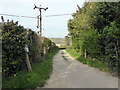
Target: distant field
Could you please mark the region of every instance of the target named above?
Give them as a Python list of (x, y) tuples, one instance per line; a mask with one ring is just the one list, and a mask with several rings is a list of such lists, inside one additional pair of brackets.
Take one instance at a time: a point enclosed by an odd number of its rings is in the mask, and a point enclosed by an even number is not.
[(54, 44), (64, 44), (64, 38), (48, 38), (52, 41), (56, 43)]

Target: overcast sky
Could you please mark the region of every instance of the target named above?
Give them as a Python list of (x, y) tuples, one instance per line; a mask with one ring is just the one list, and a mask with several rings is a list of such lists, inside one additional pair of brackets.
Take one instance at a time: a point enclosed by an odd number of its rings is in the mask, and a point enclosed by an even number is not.
[[(50, 37), (58, 38), (62, 37), (62, 38), (68, 34), (67, 27), (67, 23), (70, 18), (72, 18), (71, 15), (61, 16), (46, 17), (44, 16), (53, 15), (66, 14), (73, 13), (77, 10), (77, 6), (78, 4), (81, 8), (83, 6), (84, 2), (84, 0), (0, 0), (0, 14), (9, 14), (23, 16), (29, 16), (36, 17), (39, 13), (40, 12), (36, 9), (34, 10), (33, 8), (35, 3), (37, 6), (41, 5), (43, 7), (48, 7), (48, 10), (46, 11), (42, 11), (43, 20), (42, 21), (42, 28), (44, 29), (43, 32), (43, 36)], [(19, 21), (19, 24), (24, 26), (25, 28), (29, 28), (35, 31), (38, 31), (37, 27), (36, 29), (37, 24), (37, 20), (35, 19), (26, 18), (16, 17), (4, 16), (4, 18), (5, 20), (10, 19), (10, 20)]]

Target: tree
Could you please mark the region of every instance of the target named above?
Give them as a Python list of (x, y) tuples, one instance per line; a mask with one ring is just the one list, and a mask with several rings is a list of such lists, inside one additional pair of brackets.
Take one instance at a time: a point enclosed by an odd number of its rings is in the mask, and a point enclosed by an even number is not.
[[(68, 28), (69, 34), (72, 38), (72, 45), (74, 49), (78, 52), (80, 52), (83, 57), (85, 55), (85, 51), (87, 53), (88, 57), (93, 58), (97, 58), (95, 59), (101, 60), (104, 62), (108, 63), (109, 61), (109, 64), (114, 65), (109, 67), (113, 68), (115, 67), (114, 71), (117, 67), (117, 64), (116, 64), (118, 60), (114, 58), (118, 58), (119, 54), (119, 50), (120, 50), (118, 46), (119, 46), (119, 41), (120, 41), (118, 36), (120, 35), (119, 33), (120, 27), (120, 6), (120, 2), (86, 2), (83, 7), (78, 10), (72, 15), (73, 17), (73, 19), (70, 19), (68, 22)], [(108, 59), (106, 61), (106, 58), (110, 58)], [(113, 62), (114, 64), (112, 64)]]

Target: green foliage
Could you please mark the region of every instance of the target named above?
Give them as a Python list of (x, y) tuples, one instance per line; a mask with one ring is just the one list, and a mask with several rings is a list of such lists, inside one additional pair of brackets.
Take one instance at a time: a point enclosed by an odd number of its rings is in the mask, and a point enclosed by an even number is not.
[(86, 64), (90, 66), (98, 69), (102, 71), (107, 71), (106, 63), (102, 63), (104, 62), (98, 60), (94, 60), (87, 58), (87, 59), (80, 55), (82, 54), (78, 53), (73, 49), (67, 49), (66, 51), (72, 56), (76, 59), (84, 64)]
[(69, 35), (72, 36), (72, 45), (74, 49), (75, 49), (77, 53), (81, 53), (81, 56), (85, 56), (85, 50), (87, 54), (87, 58), (94, 58), (100, 61), (108, 63), (109, 69), (110, 67), (113, 71), (117, 71), (117, 64), (119, 60), (118, 55), (119, 57), (119, 52), (120, 48), (119, 47), (120, 41), (119, 43), (120, 35), (120, 21), (119, 23), (120, 17), (120, 2), (86, 2), (83, 7), (78, 10), (72, 15), (74, 19), (70, 19), (68, 22), (68, 27)]
[(43, 47), (45, 47), (52, 46), (52, 42), (47, 38), (43, 37)]
[(50, 41), (49, 39), (45, 38), (45, 40), (43, 40), (43, 38), (38, 34), (34, 32), (30, 29), (29, 30), (24, 28), (23, 26), (18, 25), (18, 22), (8, 21), (4, 23), (3, 23), (1, 27), (2, 39), (2, 47), (3, 45), (2, 49), (3, 53), (2, 54), (2, 71), (3, 77), (7, 77), (11, 78), (11, 77), (16, 75), (17, 73), (21, 71), (25, 68), (27, 69), (26, 60), (25, 62), (26, 57), (25, 46), (27, 45), (29, 49), (28, 55), (29, 55), (30, 62), (31, 64), (37, 62), (39, 58), (40, 61), (41, 59), (41, 63), (43, 61), (42, 57), (44, 57), (43, 53), (43, 49), (45, 49), (42, 47), (46, 47), (48, 52), (48, 48), (49, 46), (49, 50), (50, 52), (53, 48), (55, 49), (57, 48), (55, 44)]
[(37, 58), (39, 57), (39, 58), (43, 56), (40, 54), (44, 53), (41, 51), (43, 51), (42, 46), (42, 39), (39, 34), (36, 33), (30, 29), (28, 31), (28, 45), (30, 53), (29, 51), (29, 53), (30, 61), (33, 62), (37, 62)]
[(10, 76), (15, 74), (19, 71), (25, 66), (25, 52), (24, 48), (26, 43), (25, 30), (22, 26), (18, 25), (18, 24), (16, 21), (15, 23), (12, 21), (8, 22), (10, 21), (6, 22), (6, 23), (2, 25), (2, 67), (3, 71), (2, 69), (3, 77), (5, 77), (3, 76), (10, 77)]
[(53, 42), (49, 39), (45, 37), (42, 37), (43, 41), (42, 48), (46, 47), (48, 52), (52, 50), (53, 49), (59, 48), (54, 44), (56, 43)]
[(14, 77), (10, 79), (3, 79), (3, 88), (12, 88), (10, 89), (15, 88), (32, 88), (43, 87), (46, 82), (46, 81), (49, 77), (51, 72), (52, 72), (52, 61), (53, 57), (58, 51), (58, 49), (54, 49), (46, 55), (49, 57), (45, 58), (40, 58), (44, 60), (43, 61), (42, 64), (39, 58), (38, 61), (38, 62), (33, 64), (32, 67), (32, 72), (29, 72), (25, 70), (20, 72)]
[(83, 54), (82, 52), (83, 55), (85, 50), (86, 50), (88, 55), (93, 58), (95, 58), (99, 57), (100, 53), (100, 50), (99, 41), (101, 37), (101, 35), (99, 34), (94, 33), (96, 32), (92, 32), (90, 35), (90, 33), (85, 37), (83, 43), (82, 48), (83, 52), (82, 50)]
[[(0, 26), (2, 35), (2, 51), (3, 49), (2, 58), (2, 69), (3, 79), (2, 77), (3, 84), (3, 88), (34, 88), (39, 86), (42, 87), (45, 83), (46, 79), (49, 77), (50, 73), (52, 70), (52, 59), (54, 54), (58, 51), (56, 45), (48, 39), (47, 38), (43, 40), (43, 38), (38, 34), (34, 32), (30, 29), (29, 30), (24, 28), (23, 26), (18, 25), (18, 22), (8, 21), (4, 23)], [(26, 55), (25, 48), (26, 45), (28, 45), (29, 51), (28, 53), (30, 61), (32, 67), (32, 71), (30, 72), (27, 71), (26, 59)], [(49, 54), (47, 51), (47, 58), (43, 58), (44, 56), (43, 54), (42, 56), (43, 50), (43, 46), (47, 48), (49, 47)], [(54, 51), (52, 52), (50, 52), (50, 51)]]
[(77, 53), (75, 49), (66, 49), (66, 51), (76, 59), (80, 58), (78, 57), (81, 56), (81, 53)]
[(105, 43), (106, 47), (105, 48), (106, 60), (108, 63), (108, 65), (111, 69), (111, 66), (113, 70), (116, 71), (118, 70), (118, 64), (120, 64), (119, 62), (120, 60), (119, 56), (120, 54), (120, 28), (117, 27), (116, 22), (111, 22), (110, 26), (105, 26), (107, 27), (103, 30), (107, 31), (105, 33)]

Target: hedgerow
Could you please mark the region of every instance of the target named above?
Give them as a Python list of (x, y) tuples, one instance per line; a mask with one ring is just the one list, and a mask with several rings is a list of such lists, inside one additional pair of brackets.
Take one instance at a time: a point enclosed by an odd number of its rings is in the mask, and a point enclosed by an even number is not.
[(72, 38), (72, 46), (76, 51), (81, 53), (81, 56), (83, 56), (87, 55), (87, 58), (89, 58), (107, 63), (108, 67), (111, 71), (118, 71), (118, 65), (120, 61), (119, 57), (120, 53), (120, 21), (120, 2), (86, 2), (82, 8), (81, 8), (78, 6), (79, 11), (78, 9), (72, 16), (74, 17), (68, 21), (68, 31), (70, 32), (69, 34)]
[[(16, 76), (18, 72), (22, 71), (23, 69), (27, 69), (26, 60), (26, 53), (28, 54), (30, 63), (32, 64), (38, 62), (36, 61), (41, 61), (42, 63), (42, 59), (40, 58), (44, 57), (44, 46), (46, 49), (46, 53), (50, 50), (54, 49), (52, 48), (57, 48), (56, 45), (47, 38), (44, 37), (44, 41), (42, 36), (41, 38), (41, 35), (35, 32), (30, 29), (26, 29), (22, 26), (17, 24), (19, 23), (17, 22), (9, 21), (8, 19), (8, 21), (1, 24), (2, 41), (2, 71), (3, 77), (12, 78), (10, 77)], [(26, 52), (25, 49), (26, 44), (28, 46), (29, 52)]]

